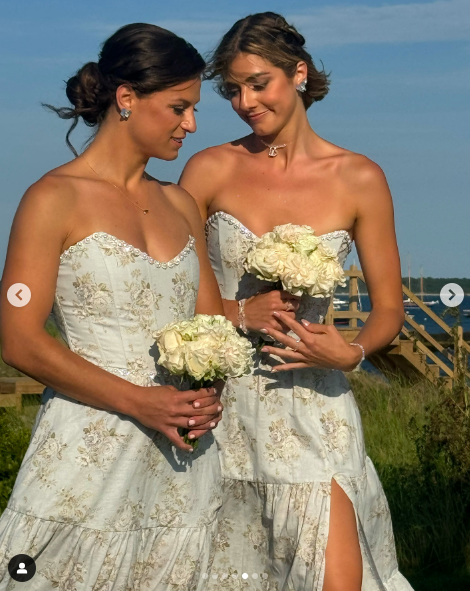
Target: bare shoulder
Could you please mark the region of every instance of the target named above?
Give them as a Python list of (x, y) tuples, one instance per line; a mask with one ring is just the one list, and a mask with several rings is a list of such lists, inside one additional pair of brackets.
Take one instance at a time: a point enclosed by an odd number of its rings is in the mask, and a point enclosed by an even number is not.
[(55, 173), (55, 171), (51, 171), (29, 187), (22, 198), (17, 213), (31, 217), (48, 219), (56, 225), (62, 221), (65, 223), (72, 217), (75, 210), (78, 198), (78, 193), (76, 185), (72, 177), (68, 175)]
[(31, 255), (29, 246), (33, 245), (33, 251), (36, 256), (42, 256), (49, 261), (57, 262), (62, 246), (71, 233), (73, 229), (78, 199), (77, 192), (73, 181), (65, 175), (64, 176), (47, 173), (46, 175), (30, 186), (22, 198), (17, 210), (12, 224), (9, 242), (7, 259), (17, 261)]
[(367, 156), (349, 151), (345, 151), (345, 153), (340, 157), (338, 170), (341, 178), (347, 185), (350, 190), (364, 194), (377, 191), (377, 189), (388, 190), (388, 186), (385, 175), (381, 167)]
[[(380, 166), (369, 158), (361, 154), (350, 152), (344, 154), (340, 161), (338, 169), (339, 177), (345, 194), (348, 198), (355, 212), (356, 221), (354, 232), (356, 240), (360, 240), (366, 222), (374, 227), (376, 231), (381, 231), (385, 236), (386, 228), (393, 227), (393, 205), (392, 196), (384, 172)], [(367, 236), (372, 235), (371, 226), (367, 225)]]
[(184, 169), (180, 179), (179, 184), (187, 190), (200, 203), (208, 206), (212, 200), (219, 192), (236, 167), (240, 151), (234, 142), (207, 148), (197, 153), (189, 159)]
[(221, 169), (221, 164), (227, 164), (236, 157), (237, 150), (235, 148), (237, 142), (232, 142), (210, 147), (203, 150), (197, 153), (190, 158), (185, 166), (185, 170), (188, 168), (195, 169), (206, 172), (215, 172)]
[(196, 202), (192, 196), (185, 189), (178, 185), (171, 183), (165, 183), (164, 191), (174, 207), (176, 208), (187, 221), (190, 226), (193, 230), (202, 224), (200, 213)]

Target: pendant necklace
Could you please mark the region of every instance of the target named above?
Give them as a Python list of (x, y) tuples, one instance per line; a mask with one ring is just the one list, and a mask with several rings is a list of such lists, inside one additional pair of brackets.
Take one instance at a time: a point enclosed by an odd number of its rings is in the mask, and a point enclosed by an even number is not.
[(260, 140), (265, 146), (269, 148), (268, 156), (270, 157), (274, 157), (278, 155), (278, 149), (283, 148), (287, 146), (287, 144), (275, 145), (271, 145), (265, 142), (260, 138)]
[[(92, 171), (100, 178), (106, 182), (107, 182), (120, 191), (122, 195), (123, 195), (132, 203), (144, 213), (144, 214), (148, 214), (149, 210), (149, 208), (145, 209), (141, 207), (127, 195), (116, 185), (110, 181), (106, 179), (101, 175), (87, 162), (83, 156), (82, 155), (83, 160)], [(148, 198), (147, 200), (147, 208), (148, 206)]]

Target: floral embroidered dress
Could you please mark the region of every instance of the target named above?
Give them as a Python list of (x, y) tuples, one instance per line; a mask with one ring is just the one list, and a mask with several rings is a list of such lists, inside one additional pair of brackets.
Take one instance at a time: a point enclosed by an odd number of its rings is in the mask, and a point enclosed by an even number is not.
[[(398, 571), (392, 527), (388, 505), (372, 462), (365, 453), (360, 415), (346, 377), (341, 371), (315, 368), (271, 374), (271, 366), (278, 364), (267, 354), (258, 354), (252, 375), (228, 381), (223, 394), (224, 409), (222, 421), (214, 432), (219, 447), (223, 480), (223, 496), (210, 589), (216, 590), (249, 589), (267, 591), (322, 591), (330, 511), (331, 482), (333, 477), (347, 494), (355, 509), (364, 569), (363, 591), (408, 591), (412, 588)], [(208, 219), (206, 229), (209, 254), (223, 297), (230, 300), (250, 297), (270, 284), (244, 272), (243, 263), (247, 250), (258, 238), (231, 215), (219, 211)], [(330, 300), (303, 295), (297, 318), (322, 324)], [(351, 241), (347, 231), (341, 230), (320, 236), (335, 250), (342, 265), (351, 249)], [(263, 333), (249, 333), (249, 338), (258, 339)]]
[[(100, 410), (76, 401), (46, 387), (29, 445), (7, 508), (0, 519), (0, 590), (23, 589), (23, 583), (15, 583), (7, 571), (8, 562), (16, 554), (27, 554), (36, 560), (37, 572), (27, 585), (28, 591), (48, 591), (52, 589), (71, 591), (198, 591), (204, 588), (211, 561), (211, 545), (215, 532), (215, 518), (220, 505), (220, 465), (215, 442), (210, 432), (201, 438), (198, 449), (192, 454), (179, 450), (163, 435), (122, 414)], [(158, 386), (171, 382), (168, 373), (155, 363), (159, 356), (151, 333), (171, 321), (191, 318), (194, 314), (199, 281), (199, 264), (192, 236), (182, 252), (169, 263), (160, 263), (134, 247), (106, 233), (98, 232), (73, 245), (61, 256), (53, 313), (63, 337), (71, 350), (101, 368), (135, 384), (148, 387), (148, 396), (158, 396)]]

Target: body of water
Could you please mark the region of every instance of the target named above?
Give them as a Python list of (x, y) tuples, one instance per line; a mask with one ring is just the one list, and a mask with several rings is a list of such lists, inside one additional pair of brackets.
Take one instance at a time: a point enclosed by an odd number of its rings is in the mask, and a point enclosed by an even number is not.
[[(407, 314), (413, 316), (413, 320), (419, 324), (424, 326), (426, 331), (432, 334), (445, 332), (442, 328), (423, 311), (419, 308), (404, 308)], [(470, 295), (466, 295), (462, 303), (458, 306), (461, 316), (461, 322), (464, 332), (470, 332), (470, 317), (463, 316), (463, 310), (470, 310)], [(448, 308), (441, 301), (439, 295), (434, 295), (426, 294), (424, 297), (424, 302), (438, 300), (438, 304), (431, 306), (430, 309), (438, 316), (442, 318), (442, 313)], [(362, 305), (362, 310), (366, 312), (371, 310), (369, 295), (360, 295), (360, 302)], [(448, 315), (442, 320), (451, 327), (455, 322), (454, 317)], [(348, 295), (338, 294), (336, 298), (348, 301)], [(347, 305), (340, 307), (340, 310), (347, 310)]]

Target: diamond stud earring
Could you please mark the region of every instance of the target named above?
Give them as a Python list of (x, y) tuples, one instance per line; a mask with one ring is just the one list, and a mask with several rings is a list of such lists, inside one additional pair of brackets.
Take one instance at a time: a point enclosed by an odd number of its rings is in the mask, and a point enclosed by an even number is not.
[(132, 111), (129, 109), (122, 108), (120, 112), (120, 117), (121, 115), (122, 120), (128, 120), (130, 116)]
[(307, 78), (306, 78), (296, 86), (296, 89), (300, 92), (305, 92), (306, 90), (307, 82)]

